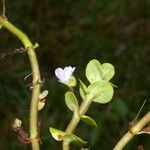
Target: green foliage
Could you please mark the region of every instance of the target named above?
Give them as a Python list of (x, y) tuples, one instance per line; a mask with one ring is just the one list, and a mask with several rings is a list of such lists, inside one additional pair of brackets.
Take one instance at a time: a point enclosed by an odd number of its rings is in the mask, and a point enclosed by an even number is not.
[[(60, 2), (56, 0), (48, 1), (42, 1), (38, 0), (27, 3), (25, 0), (8, 1), (7, 9), (8, 19), (12, 20), (15, 24), (24, 29), (31, 38), (39, 42), (40, 47), (37, 51), (40, 62), (40, 66), (42, 70), (42, 75), (45, 79), (44, 87), (50, 92), (46, 106), (42, 111), (40, 118), (47, 121), (43, 122), (41, 131), (42, 142), (41, 149), (47, 149), (47, 147), (51, 147), (55, 149), (61, 149), (61, 145), (53, 142), (47, 131), (50, 123), (54, 126), (60, 127), (65, 127), (68, 122), (70, 116), (66, 112), (63, 96), (64, 90), (63, 86), (56, 85), (56, 81), (53, 77), (55, 68), (60, 65), (72, 64), (80, 67), (75, 75), (82, 77), (82, 81), (88, 85), (83, 76), (83, 69), (86, 63), (92, 58), (96, 58), (105, 62), (112, 62), (117, 71), (116, 75), (113, 80), (119, 87), (116, 92), (114, 99), (108, 107), (104, 105), (93, 106), (88, 112), (96, 121), (103, 120), (97, 128), (93, 128), (89, 133), (89, 128), (83, 124), (80, 125), (77, 132), (80, 131), (79, 135), (83, 135), (89, 142), (88, 147), (95, 150), (99, 150), (99, 145), (102, 149), (111, 149), (120, 137), (120, 133), (124, 133), (127, 129), (128, 124), (136, 115), (144, 99), (149, 97), (150, 86), (149, 85), (149, 60), (150, 56), (149, 49), (149, 26), (148, 22), (149, 16), (149, 1), (122, 1), (118, 0), (114, 1), (99, 0), (93, 1), (73, 1), (64, 0)], [(13, 118), (20, 114), (18, 117), (24, 116), (24, 124), (28, 126), (28, 111), (29, 93), (28, 84), (30, 84), (30, 76), (26, 82), (22, 79), (30, 73), (27, 56), (22, 54), (20, 55), (11, 55), (0, 61), (0, 94), (1, 98), (0, 109), (0, 116), (3, 120), (0, 128), (1, 132), (1, 136), (0, 149), (6, 150), (9, 149), (13, 150), (20, 149), (24, 150), (29, 149), (28, 145), (20, 144), (16, 138), (16, 134), (10, 134), (10, 124)], [(10, 52), (21, 46), (11, 35), (1, 30), (1, 44), (0, 52)], [(135, 138), (133, 142), (129, 143), (128, 149), (136, 149), (139, 142), (145, 149), (149, 149), (149, 138), (144, 135)], [(125, 105), (126, 110), (125, 121), (120, 112), (124, 106), (117, 103), (118, 97)], [(141, 116), (149, 109), (149, 102), (143, 109)], [(110, 117), (105, 117), (109, 111)], [(43, 23), (43, 17), (46, 21)], [(93, 134), (89, 134), (93, 131)], [(120, 117), (115, 117), (119, 115)]]
[(93, 60), (91, 60), (88, 64), (86, 68), (86, 76), (90, 83), (94, 83), (98, 81), (103, 80), (107, 82), (113, 77), (115, 73), (114, 68), (111, 64), (107, 63), (105, 63), (101, 65), (99, 61), (95, 59)]
[(89, 116), (83, 115), (79, 117), (81, 118), (81, 120), (85, 122), (87, 124), (91, 126), (93, 126), (97, 127), (97, 123), (91, 118)]
[(49, 130), (54, 139), (58, 141), (62, 141), (64, 138), (65, 133), (63, 131), (50, 127)]
[(86, 85), (80, 80), (79, 79), (80, 83), (79, 89), (80, 95), (81, 96), (84, 101), (88, 92), (88, 87), (86, 87)]
[(85, 98), (89, 100), (89, 99), (93, 99), (94, 102), (103, 103), (108, 103), (112, 98), (114, 92), (113, 89), (113, 84), (109, 83), (109, 80), (113, 77), (115, 73), (113, 65), (109, 64), (110, 63), (105, 63), (101, 65), (99, 61), (95, 59), (93, 59), (87, 64), (86, 69), (86, 76), (88, 80), (91, 84), (87, 87), (85, 85), (82, 81), (80, 81), (80, 85), (79, 89), (82, 99), (86, 99)]
[[(73, 116), (70, 122), (67, 127), (66, 131), (64, 132), (63, 132), (59, 130), (55, 130), (50, 128), (50, 131), (52, 135), (56, 140), (61, 141), (59, 140), (64, 140), (63, 145), (64, 148), (64, 143), (69, 144), (72, 142), (81, 143), (79, 144), (84, 144), (85, 142), (78, 137), (71, 133), (77, 128), (78, 122), (79, 124), (80, 119), (90, 126), (94, 126), (97, 127), (97, 123), (90, 117), (85, 115), (86, 111), (88, 110), (90, 105), (92, 101), (95, 102), (102, 104), (104, 103), (108, 103), (112, 98), (114, 91), (113, 92), (113, 87), (110, 83), (109, 80), (114, 76), (115, 72), (114, 73), (114, 68), (111, 64), (107, 63), (101, 65), (98, 60), (95, 59), (90, 61), (87, 65), (86, 70), (86, 76), (90, 83), (91, 84), (87, 87), (80, 79), (79, 86), (79, 93), (83, 100), (81, 106), (79, 106), (78, 101), (74, 93), (68, 90), (65, 94), (65, 102), (67, 106), (70, 110), (74, 112)], [(57, 77), (61, 80), (65, 80), (64, 79), (67, 75), (71, 75), (70, 74), (69, 70), (68, 72), (66, 71), (64, 75), (62, 75), (65, 70), (60, 69), (56, 69), (55, 73)], [(70, 89), (73, 90), (73, 88)]]
[(93, 99), (94, 102), (100, 103), (104, 104), (102, 103), (108, 103), (112, 98), (114, 93), (113, 88), (108, 82), (102, 81), (97, 81), (99, 82), (94, 82), (96, 83), (92, 84), (88, 87), (89, 95), (88, 94), (88, 99)]
[(67, 134), (69, 133), (64, 134), (66, 133), (62, 131), (51, 127), (50, 126), (49, 130), (53, 138), (58, 141), (61, 141), (65, 139), (66, 141), (70, 143), (71, 142), (73, 142), (77, 144), (86, 144), (87, 142), (82, 140), (82, 139), (77, 136), (73, 134)]
[(77, 111), (79, 106), (78, 107), (78, 102), (76, 96), (73, 94), (75, 93), (73, 93), (69, 91), (65, 93), (65, 102), (68, 107), (71, 111)]
[(101, 70), (102, 74), (102, 79), (107, 82), (113, 77), (115, 73), (113, 65), (112, 65), (108, 63), (103, 63), (105, 64), (102, 64), (101, 68), (102, 72)]
[(101, 65), (98, 60), (92, 60), (87, 64), (86, 71), (86, 76), (88, 80), (90, 83), (94, 83), (98, 81), (102, 80), (102, 76)]
[(82, 140), (82, 139), (77, 136), (73, 134), (65, 134), (64, 139), (65, 137), (66, 141), (70, 142), (68, 143), (73, 142), (77, 144), (86, 144), (87, 142)]

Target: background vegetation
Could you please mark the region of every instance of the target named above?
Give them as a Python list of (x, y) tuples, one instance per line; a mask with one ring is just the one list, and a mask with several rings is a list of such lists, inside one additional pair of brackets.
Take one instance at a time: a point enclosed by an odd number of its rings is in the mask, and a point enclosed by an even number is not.
[[(41, 132), (42, 144), (41, 146), (43, 150), (53, 149), (54, 150), (60, 149), (61, 144), (53, 139), (49, 132), (49, 125), (64, 130), (71, 117), (71, 114), (65, 105), (64, 100), (64, 95), (65, 87), (58, 83), (54, 75), (54, 69), (60, 66), (63, 67), (67, 65), (77, 66), (75, 75), (85, 81), (84, 70), (86, 65), (89, 60), (95, 58), (99, 60), (103, 63), (108, 62), (112, 63), (116, 69), (116, 74), (112, 82), (119, 86), (115, 91), (115, 95), (111, 103), (103, 105), (93, 104), (88, 114), (96, 120), (99, 126), (98, 128), (91, 128), (81, 122), (75, 133), (90, 142), (84, 146), (93, 150), (106, 149), (112, 149), (115, 144), (128, 129), (128, 123), (134, 119), (144, 100), (148, 100), (139, 118), (149, 110), (150, 106), (149, 98), (150, 84), (150, 29), (149, 31), (150, 23), (149, 19), (150, 15), (149, 5), (150, 3), (148, 0), (108, 0), (82, 0), (78, 1), (70, 0), (42, 0), (33, 0), (29, 1), (25, 0), (17, 0), (13, 1), (7, 1), (7, 16), (9, 20), (26, 32), (33, 41), (39, 43), (40, 47), (37, 52), (41, 69), (42, 77), (45, 78), (45, 83), (42, 88), (50, 90), (45, 109), (39, 113), (39, 118), (42, 122)], [(11, 128), (11, 122), (17, 117), (23, 120), (23, 124), (28, 132), (28, 124), (30, 96), (30, 92), (29, 88), (30, 78), (24, 81), (24, 77), (31, 73), (29, 61), (26, 54), (10, 55), (0, 60), (0, 116), (1, 120), (0, 127), (0, 149), (7, 150), (9, 149), (14, 150), (21, 149), (23, 150), (30, 149), (30, 145), (23, 145), (17, 138), (17, 134)], [(4, 29), (0, 29), (0, 53), (7, 52), (11, 52), (22, 46), (20, 42)], [(145, 150), (149, 148), (148, 142), (150, 139), (147, 134), (136, 137), (127, 145), (126, 149), (130, 150), (137, 149), (139, 145), (143, 145)], [(80, 147), (73, 146), (76, 150)], [(1, 7), (3, 2), (0, 2)]]

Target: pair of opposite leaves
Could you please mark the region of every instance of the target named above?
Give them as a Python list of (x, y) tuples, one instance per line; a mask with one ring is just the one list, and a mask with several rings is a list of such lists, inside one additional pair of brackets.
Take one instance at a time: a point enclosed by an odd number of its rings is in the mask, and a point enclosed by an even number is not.
[(113, 87), (114, 85), (110, 82), (109, 82), (112, 77), (114, 76), (115, 72), (113, 65), (112, 65), (109, 63), (100, 64), (99, 60), (93, 59), (87, 65), (85, 73), (87, 78), (90, 83), (91, 84), (87, 87), (80, 79), (80, 86), (79, 88), (80, 94), (83, 100), (87, 100), (92, 99), (92, 101), (99, 103), (107, 103), (112, 99), (114, 92)]

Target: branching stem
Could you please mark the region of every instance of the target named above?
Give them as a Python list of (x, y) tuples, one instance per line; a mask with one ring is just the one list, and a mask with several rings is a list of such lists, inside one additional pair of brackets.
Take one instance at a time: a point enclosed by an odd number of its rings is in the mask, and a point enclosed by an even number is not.
[[(84, 115), (86, 113), (92, 102), (92, 100), (84, 100), (81, 105), (79, 110), (79, 114), (74, 114), (69, 124), (68, 125), (66, 130), (65, 133), (69, 134), (73, 133), (77, 126), (80, 121), (80, 117), (78, 116)], [(62, 146), (63, 150), (69, 150), (69, 147), (70, 143), (66, 140), (64, 138)]]
[(39, 68), (38, 61), (35, 53), (34, 46), (28, 37), (28, 36), (15, 26), (7, 20), (4, 16), (0, 16), (0, 24), (10, 32), (16, 36), (22, 42), (24, 46), (27, 50), (27, 51), (31, 65), (33, 77), (32, 85), (33, 83), (32, 96), (31, 101), (30, 118), (30, 135), (32, 147), (33, 150), (38, 150), (40, 149), (38, 139), (37, 121), (38, 113), (37, 108), (37, 104), (40, 92), (40, 90), (41, 84), (40, 86), (41, 80)]
[(150, 122), (150, 112), (148, 112), (144, 117), (131, 128), (120, 140), (115, 146), (113, 150), (122, 150), (127, 143), (136, 135), (141, 131), (146, 124)]

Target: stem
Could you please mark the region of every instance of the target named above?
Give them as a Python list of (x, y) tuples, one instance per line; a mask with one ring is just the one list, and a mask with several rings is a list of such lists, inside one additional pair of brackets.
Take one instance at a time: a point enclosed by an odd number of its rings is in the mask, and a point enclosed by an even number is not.
[(65, 133), (69, 133), (67, 134), (73, 133), (80, 120), (80, 118), (78, 114), (74, 113), (72, 118), (69, 124), (68, 125), (66, 130)]
[(69, 143), (64, 140), (63, 141), (63, 150), (69, 150)]
[[(77, 126), (80, 120), (80, 116), (79, 118), (80, 115), (84, 115), (87, 111), (92, 102), (92, 100), (84, 100), (81, 105), (79, 110), (79, 114), (75, 113), (74, 114), (69, 124), (68, 125), (66, 130), (65, 133), (69, 134), (73, 133)], [(68, 142), (68, 141), (64, 139), (63, 141), (62, 148), (63, 146), (63, 150), (69, 150), (69, 146), (70, 142)]]
[(150, 122), (150, 112), (148, 112), (144, 117), (131, 128), (120, 140), (115, 146), (113, 150), (122, 150), (127, 143), (136, 135), (140, 132), (147, 123)]
[(23, 44), (27, 50), (27, 51), (31, 65), (33, 77), (32, 85), (33, 83), (32, 95), (31, 102), (30, 119), (30, 135), (32, 147), (33, 150), (38, 150), (40, 149), (39, 145), (38, 140), (37, 120), (38, 113), (37, 108), (37, 104), (40, 92), (40, 86), (41, 79), (40, 74), (39, 67), (34, 47), (32, 43), (29, 39), (28, 36), (15, 26), (12, 24), (5, 18), (1, 16), (0, 17), (0, 24), (17, 37)]

